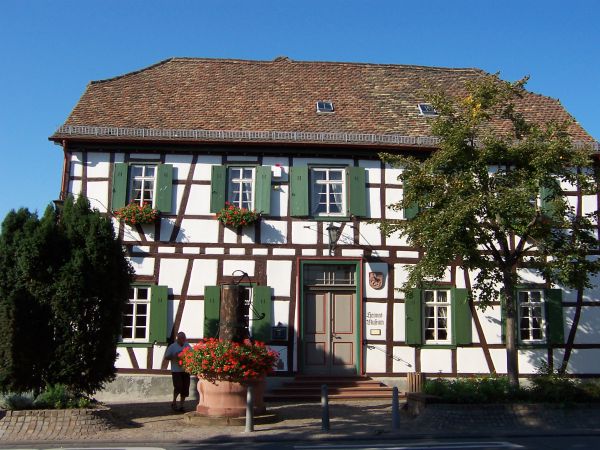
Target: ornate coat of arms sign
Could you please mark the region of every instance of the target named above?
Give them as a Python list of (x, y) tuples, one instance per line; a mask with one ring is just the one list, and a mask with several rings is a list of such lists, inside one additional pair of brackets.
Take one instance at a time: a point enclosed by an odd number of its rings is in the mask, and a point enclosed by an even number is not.
[(370, 272), (369, 275), (369, 285), (374, 289), (379, 290), (383, 288), (384, 281), (384, 277), (382, 272)]

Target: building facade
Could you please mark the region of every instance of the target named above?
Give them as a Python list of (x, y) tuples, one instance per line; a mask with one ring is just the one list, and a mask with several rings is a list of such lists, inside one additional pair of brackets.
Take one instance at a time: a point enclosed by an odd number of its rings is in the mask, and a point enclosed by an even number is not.
[[(63, 147), (65, 157), (61, 195), (85, 195), (99, 211), (111, 214), (136, 273), (124, 324), (117, 365), (120, 374), (159, 374), (168, 369), (162, 355), (177, 331), (184, 331), (192, 343), (216, 333), (222, 284), (239, 283), (248, 306), (248, 319), (253, 335), (281, 353), (276, 375), (362, 375), (400, 378), (411, 372), (448, 376), (507, 372), (499, 301), (482, 311), (468, 295), (474, 275), (453, 264), (434, 288), (401, 293), (408, 266), (418, 261), (421, 250), (410, 246), (401, 236), (384, 236), (373, 219), (408, 219), (415, 211), (389, 208), (404, 195), (398, 169), (387, 166), (377, 157), (379, 152), (402, 152), (426, 157), (438, 142), (428, 133), (432, 113), (424, 100), (424, 89), (431, 86), (453, 93), (463, 92), (465, 82), (486, 75), (478, 70), (359, 64), (295, 62), (282, 57), (270, 62), (174, 58), (134, 73), (90, 84), (64, 125), (50, 138)], [(561, 362), (575, 309), (575, 293), (547, 283), (533, 271), (522, 269), (519, 296), (519, 367), (522, 374), (532, 374), (543, 361)], [(570, 373), (586, 376), (600, 375), (600, 286), (587, 292), (569, 366)], [(521, 107), (532, 120), (569, 119), (568, 114), (556, 100), (527, 92)], [(113, 212), (131, 202), (150, 203), (161, 212), (156, 223), (128, 225), (114, 217)], [(257, 222), (241, 227), (226, 227), (214, 215), (228, 204), (261, 212)], [(599, 209), (600, 194), (584, 195), (573, 186), (561, 186), (569, 200), (585, 214)], [(576, 122), (569, 129), (575, 140), (599, 146)]]

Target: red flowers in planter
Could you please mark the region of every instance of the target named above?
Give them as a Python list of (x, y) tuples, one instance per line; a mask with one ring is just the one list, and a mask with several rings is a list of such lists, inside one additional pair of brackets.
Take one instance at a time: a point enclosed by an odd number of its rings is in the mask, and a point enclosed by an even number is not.
[(260, 218), (260, 213), (254, 210), (249, 210), (245, 208), (240, 208), (228, 202), (225, 202), (225, 207), (220, 210), (216, 215), (216, 218), (226, 226), (235, 227), (250, 225)]
[(115, 216), (123, 221), (127, 224), (132, 226), (138, 224), (154, 223), (159, 215), (159, 211), (151, 206), (152, 205), (146, 202), (140, 204), (134, 201), (115, 211)]
[(198, 344), (191, 349), (187, 348), (179, 354), (184, 369), (188, 372), (213, 383), (220, 380), (235, 382), (241, 382), (259, 379), (272, 372), (279, 357), (278, 353), (267, 348), (264, 343), (257, 341), (253, 342), (249, 340), (239, 343), (218, 339), (210, 338)]

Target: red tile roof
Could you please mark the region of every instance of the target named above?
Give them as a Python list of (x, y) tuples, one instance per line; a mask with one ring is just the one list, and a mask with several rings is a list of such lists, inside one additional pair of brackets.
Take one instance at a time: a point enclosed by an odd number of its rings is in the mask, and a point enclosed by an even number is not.
[[(418, 105), (431, 88), (444, 90), (453, 95), (464, 94), (464, 82), (486, 75), (482, 70), (469, 68), (459, 69), (401, 65), (292, 61), (287, 58), (278, 58), (273, 61), (256, 61), (186, 58), (172, 58), (141, 70), (105, 80), (91, 82), (65, 123), (51, 138), (82, 137), (188, 140), (217, 141), (263, 141), (346, 142), (380, 144), (431, 145), (430, 119), (419, 114)], [(573, 119), (556, 99), (527, 92), (518, 107), (529, 119), (540, 123)], [(574, 121), (569, 130), (576, 141), (593, 142), (591, 136)], [(320, 100), (332, 100), (335, 113), (316, 113), (316, 102)], [(497, 121), (498, 129), (504, 128), (508, 124)]]

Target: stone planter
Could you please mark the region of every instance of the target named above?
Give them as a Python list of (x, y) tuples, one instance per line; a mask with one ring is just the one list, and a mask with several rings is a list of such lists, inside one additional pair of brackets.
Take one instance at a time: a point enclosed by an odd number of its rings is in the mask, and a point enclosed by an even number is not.
[[(241, 383), (225, 381), (219, 381), (212, 383), (199, 378), (198, 385), (198, 389), (200, 396), (200, 401), (196, 409), (197, 413), (207, 416), (232, 417), (245, 416), (247, 392), (246, 387), (248, 383), (241, 384)], [(254, 388), (254, 414), (263, 414), (266, 410), (263, 397), (264, 395), (265, 379), (261, 379), (250, 383)]]

